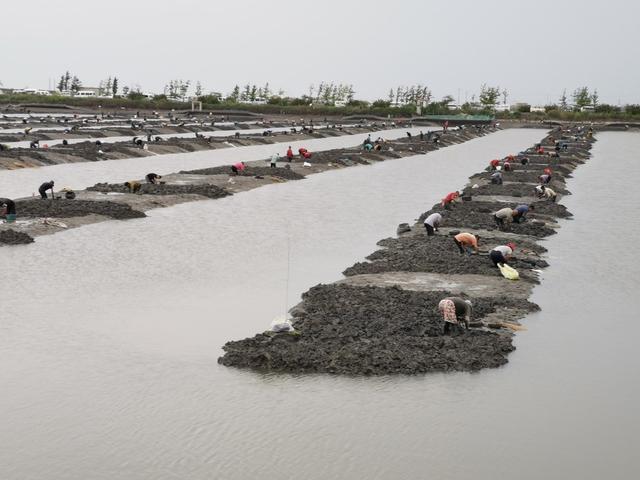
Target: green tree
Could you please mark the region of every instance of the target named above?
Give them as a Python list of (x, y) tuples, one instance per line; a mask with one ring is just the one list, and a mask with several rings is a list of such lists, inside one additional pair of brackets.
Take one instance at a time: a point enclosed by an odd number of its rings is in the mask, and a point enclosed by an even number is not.
[(232, 102), (233, 103), (237, 103), (240, 97), (240, 89), (239, 85), (235, 85), (234, 89), (233, 87), (232, 93), (228, 96), (228, 100)]
[(565, 91), (564, 89), (562, 95), (560, 98), (560, 108), (563, 110), (567, 110), (568, 108), (568, 101), (566, 92), (566, 88)]
[(480, 103), (485, 107), (491, 107), (496, 104), (501, 92), (499, 87), (490, 87), (485, 84), (482, 84), (479, 99)]
[(377, 108), (387, 108), (389, 107), (391, 102), (382, 99), (378, 99), (372, 103), (372, 107)]
[(580, 87), (575, 90), (573, 94), (574, 105), (575, 104), (577, 108), (580, 108), (591, 104), (592, 99), (588, 87)]
[(599, 96), (596, 88), (594, 90), (591, 96), (591, 101), (594, 108), (598, 106), (599, 102)]
[(114, 76), (112, 84), (112, 93), (114, 97), (117, 95), (118, 91), (118, 81), (117, 77)]
[(70, 86), (71, 91), (75, 92), (77, 93), (80, 89), (82, 87), (82, 83), (77, 76), (73, 76), (72, 80), (71, 81), (71, 88)]
[(202, 87), (200, 81), (197, 81), (195, 88), (195, 96), (198, 97), (202, 96)]

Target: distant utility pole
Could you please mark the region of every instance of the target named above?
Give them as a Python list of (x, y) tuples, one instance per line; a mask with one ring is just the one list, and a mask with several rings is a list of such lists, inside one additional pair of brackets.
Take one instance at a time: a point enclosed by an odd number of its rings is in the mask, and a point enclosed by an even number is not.
[(460, 95), (461, 89), (459, 88), (458, 87), (457, 103), (458, 109), (460, 106)]

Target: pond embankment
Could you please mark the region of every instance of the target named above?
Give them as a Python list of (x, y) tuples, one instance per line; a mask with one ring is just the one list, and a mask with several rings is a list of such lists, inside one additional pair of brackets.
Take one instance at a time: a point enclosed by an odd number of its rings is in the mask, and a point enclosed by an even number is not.
[[(236, 175), (231, 172), (231, 165), (182, 171), (162, 176), (160, 184), (147, 184), (144, 179), (131, 179), (141, 185), (134, 193), (122, 183), (117, 184), (101, 182), (83, 190), (57, 193), (55, 199), (16, 199), (18, 219), (15, 223), (0, 224), (0, 230), (14, 230), (33, 237), (54, 233), (71, 228), (112, 219), (122, 220), (145, 217), (148, 210), (194, 201), (219, 198), (271, 184), (304, 179), (306, 176), (326, 171), (376, 163), (380, 161), (427, 153), (440, 148), (460, 143), (496, 131), (490, 127), (477, 128), (473, 127), (419, 135), (411, 135), (398, 139), (371, 139), (374, 148), (367, 149), (362, 145), (352, 148), (342, 148), (312, 153), (309, 159), (296, 154), (290, 163), (284, 156), (279, 159), (275, 168), (271, 168), (269, 159), (246, 162), (245, 170)], [(72, 193), (76, 199), (70, 200), (64, 198), (67, 193)]]
[[(552, 180), (547, 186), (558, 193), (556, 200), (567, 194), (566, 180), (578, 166), (587, 160), (593, 139), (592, 132), (583, 127), (557, 127), (537, 145), (531, 147), (508, 159), (510, 171), (502, 171), (503, 183), (492, 184), (490, 167), (471, 176), (462, 193), (463, 200), (446, 209), (439, 203), (423, 214), (408, 232), (379, 241), (380, 249), (344, 271), (346, 278), (329, 285), (317, 285), (302, 295), (302, 303), (291, 309), (293, 332), (277, 333), (267, 331), (246, 339), (228, 342), (219, 361), (223, 365), (265, 371), (296, 373), (325, 373), (355, 375), (411, 374), (431, 372), (472, 371), (504, 365), (513, 349), (513, 332), (524, 329), (519, 320), (539, 307), (528, 300), (533, 288), (539, 281), (539, 270), (548, 266), (541, 241), (559, 230), (559, 220), (572, 216), (563, 205), (537, 195), (534, 190), (544, 169), (552, 169)], [(456, 329), (445, 335), (443, 318), (438, 309), (439, 300), (449, 296), (458, 296), (473, 302), (471, 330)], [(511, 242), (515, 244), (515, 255), (509, 264), (520, 272), (520, 281), (505, 279), (487, 255), (491, 249)], [(531, 207), (525, 221), (498, 226), (493, 214), (504, 207), (514, 208), (522, 203)], [(479, 237), (480, 254), (462, 254), (451, 237), (460, 232), (469, 232)], [(443, 214), (443, 223), (435, 236), (426, 236), (423, 220), (434, 211)]]

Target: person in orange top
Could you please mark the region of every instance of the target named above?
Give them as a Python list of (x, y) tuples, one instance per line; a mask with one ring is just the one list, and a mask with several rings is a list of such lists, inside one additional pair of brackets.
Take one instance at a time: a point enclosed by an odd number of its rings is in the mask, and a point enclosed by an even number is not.
[(293, 151), (291, 146), (289, 146), (287, 152), (286, 151), (286, 156), (289, 162), (292, 162), (294, 155)]
[(477, 255), (478, 251), (478, 243), (480, 239), (480, 235), (474, 235), (466, 232), (462, 232), (453, 237), (455, 243), (459, 249), (461, 254), (465, 254), (465, 250), (470, 254), (472, 249)]

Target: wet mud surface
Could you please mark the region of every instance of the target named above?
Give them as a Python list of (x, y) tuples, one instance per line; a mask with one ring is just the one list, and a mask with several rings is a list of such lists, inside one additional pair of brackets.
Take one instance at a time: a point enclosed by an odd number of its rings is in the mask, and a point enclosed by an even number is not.
[[(191, 194), (200, 195), (211, 199), (220, 198), (230, 195), (228, 191), (215, 185), (207, 184), (184, 185), (174, 184), (141, 184), (140, 190), (137, 193), (141, 195), (178, 195)], [(114, 192), (117, 193), (130, 193), (130, 189), (122, 184), (116, 184), (100, 183), (86, 189), (92, 191), (104, 193)]]
[[(572, 138), (569, 149), (558, 158), (533, 154), (534, 148), (527, 149), (515, 159), (536, 157), (534, 162), (505, 173), (505, 185), (486, 185), (490, 173), (485, 171), (472, 175), (468, 185), (460, 190), (472, 197), (445, 210), (440, 204), (421, 214), (417, 224), (400, 229), (399, 237), (384, 239), (378, 243), (382, 248), (344, 271), (347, 278), (333, 284), (316, 286), (304, 294), (301, 303), (291, 311), (294, 332), (274, 333), (270, 331), (242, 340), (228, 342), (219, 361), (223, 365), (257, 370), (296, 373), (315, 372), (354, 375), (412, 374), (440, 371), (471, 371), (504, 365), (513, 347), (513, 332), (524, 328), (517, 321), (539, 307), (528, 300), (533, 285), (538, 282), (538, 271), (549, 265), (544, 257), (546, 249), (537, 242), (557, 232), (559, 220), (572, 216), (563, 205), (534, 197), (533, 190), (538, 176), (547, 165), (554, 169), (553, 189), (566, 194), (565, 179), (588, 157), (592, 139), (585, 127), (571, 127), (561, 131), (556, 129), (540, 143), (547, 149), (551, 149), (559, 137)], [(461, 329), (445, 334), (443, 318), (437, 307), (442, 298), (452, 295), (448, 290), (455, 290), (455, 295), (473, 300), (471, 327), (467, 332)], [(515, 255), (507, 262), (520, 273), (520, 281), (505, 279), (487, 255), (491, 249), (509, 242), (516, 243)], [(529, 212), (525, 221), (498, 227), (492, 214), (503, 207), (515, 208), (519, 203), (533, 204), (535, 208)], [(480, 235), (479, 254), (461, 253), (452, 236), (462, 231)], [(427, 236), (422, 221), (433, 212), (442, 212), (443, 222), (435, 236)]]
[(34, 238), (24, 232), (20, 232), (10, 229), (0, 230), (0, 245), (15, 245), (28, 244), (34, 242)]
[[(273, 176), (288, 180), (299, 180), (305, 178), (303, 175), (287, 168), (278, 167), (278, 168), (251, 166), (247, 166), (244, 171), (239, 173), (238, 176)], [(209, 175), (227, 175), (232, 174), (230, 166), (223, 166), (217, 167), (178, 172), (182, 174)]]
[[(448, 274), (479, 274), (495, 276), (501, 276), (486, 254), (482, 255), (461, 254), (451, 235), (437, 235), (430, 237), (423, 235), (413, 235), (383, 240), (379, 244), (386, 247), (373, 253), (367, 257), (368, 262), (358, 262), (344, 271), (343, 275), (350, 276), (364, 274), (391, 272), (428, 272)], [(545, 260), (534, 255), (515, 259), (509, 264), (518, 270), (544, 267), (548, 265)], [(491, 241), (491, 246), (507, 244), (511, 240), (498, 238)], [(535, 275), (524, 275), (524, 279), (531, 281), (537, 281)], [(521, 248), (527, 244), (520, 243)], [(482, 238), (479, 246), (482, 247)]]
[[(440, 371), (475, 370), (503, 365), (507, 362), (507, 356), (514, 348), (509, 337), (480, 330), (472, 330), (444, 336), (441, 316), (436, 307), (444, 292), (413, 292), (396, 288), (358, 287), (336, 284), (315, 286), (303, 295), (304, 310), (295, 312), (293, 322), (296, 334), (275, 334), (268, 332), (246, 340), (227, 343), (224, 347), (225, 355), (220, 359), (221, 364), (267, 371), (346, 374), (355, 375), (412, 374)], [(505, 299), (476, 299), (474, 305), (477, 314), (486, 315), (501, 307), (509, 307), (514, 300)], [(528, 310), (536, 310), (536, 305), (528, 304)]]
[(147, 217), (145, 213), (140, 211), (135, 210), (129, 205), (121, 203), (104, 200), (87, 200), (47, 199), (47, 200), (36, 198), (37, 199), (19, 200), (16, 201), (16, 208), (19, 213), (20, 217), (63, 218), (79, 217), (89, 215), (99, 215), (109, 217), (113, 219), (122, 220)]

